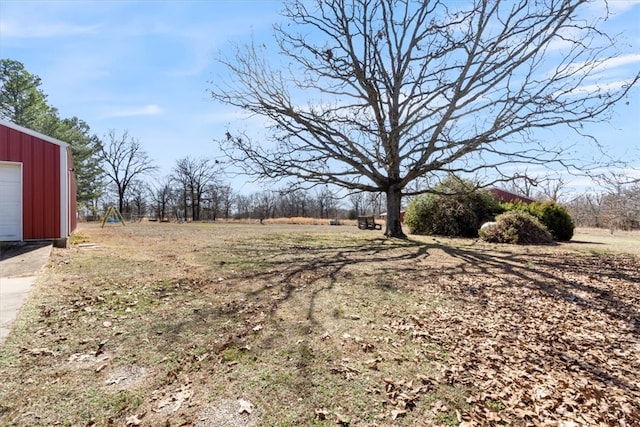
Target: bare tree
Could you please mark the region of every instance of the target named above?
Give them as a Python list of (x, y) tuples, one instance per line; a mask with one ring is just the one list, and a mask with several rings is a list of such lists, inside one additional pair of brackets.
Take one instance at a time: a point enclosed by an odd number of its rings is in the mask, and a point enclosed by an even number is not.
[(251, 213), (253, 202), (253, 197), (247, 195), (239, 194), (234, 197), (236, 208), (236, 218), (243, 219), (247, 219), (251, 217)]
[(317, 218), (335, 218), (337, 215), (338, 201), (336, 195), (329, 186), (326, 186), (316, 192), (315, 199), (314, 199), (317, 211)]
[(595, 176), (593, 180), (597, 187), (588, 190), (568, 201), (567, 205), (577, 225), (591, 227), (608, 227), (613, 235), (616, 229), (631, 230), (640, 228), (640, 182), (638, 171), (633, 169), (626, 170), (608, 171)]
[(120, 213), (131, 219), (132, 218), (139, 220), (147, 214), (147, 206), (148, 186), (139, 180), (137, 179), (132, 181), (127, 190), (125, 197), (124, 210)]
[(106, 145), (102, 144), (100, 150), (100, 157), (104, 164), (104, 172), (114, 185), (117, 193), (119, 211), (123, 213), (125, 197), (130, 186), (134, 180), (155, 170), (156, 167), (142, 147), (138, 139), (129, 136), (126, 130), (119, 136), (114, 129), (108, 131), (106, 136), (107, 140)]
[(505, 187), (505, 189), (518, 195), (532, 199), (547, 200), (558, 202), (562, 196), (567, 184), (565, 179), (561, 176), (554, 175), (547, 173), (543, 175), (532, 174), (526, 171), (522, 173), (515, 173)]
[(577, 227), (598, 227), (598, 228), (606, 226), (604, 222), (603, 213), (603, 193), (590, 190), (579, 195), (568, 201), (567, 206)]
[(283, 188), (278, 191), (278, 200), (277, 204), (278, 214), (285, 217), (306, 217), (309, 213), (309, 196), (306, 191), (298, 189)]
[(533, 138), (536, 130), (564, 126), (580, 132), (584, 123), (600, 121), (640, 78), (636, 71), (621, 83), (605, 80), (601, 72), (615, 56), (615, 41), (597, 29), (599, 22), (580, 18), (580, 11), (586, 8), (587, 0), (520, 2), (493, 0), (477, 0), (468, 2), (389, 0), (289, 1), (283, 13), (288, 23), (275, 27), (275, 36), (287, 67), (278, 69), (267, 60), (268, 47), (260, 43), (237, 47), (231, 57), (220, 59), (229, 71), (228, 79), (212, 86), (212, 98), (268, 119), (271, 139), (256, 141), (243, 131), (230, 129), (219, 142), (226, 155), (248, 173), (267, 179), (293, 177), (307, 185), (332, 184), (353, 190), (386, 193), (388, 218), (385, 235), (405, 238), (400, 222), (401, 197), (426, 191), (408, 186), (415, 179), (439, 173), (484, 173), (498, 180), (508, 180), (507, 165), (561, 163), (566, 167), (585, 167), (570, 156), (566, 141), (542, 142)]
[(275, 216), (275, 210), (277, 199), (276, 193), (272, 191), (265, 190), (265, 191), (254, 193), (252, 197), (253, 199), (254, 213), (259, 218), (261, 225), (264, 220)]
[(630, 176), (624, 173), (618, 172), (611, 172), (607, 174), (599, 176), (597, 179), (605, 190), (605, 194), (602, 196), (601, 205), (603, 215), (608, 224), (612, 234), (617, 229), (629, 230), (640, 227), (640, 182), (637, 177)]
[(382, 207), (386, 204), (385, 194), (381, 193), (368, 193), (368, 196), (367, 196), (365, 213), (370, 213), (374, 215), (379, 217), (383, 211)]
[(365, 198), (365, 193), (360, 192), (356, 192), (349, 195), (349, 199), (353, 207), (354, 212), (356, 217), (364, 214), (365, 202), (366, 196)]
[(540, 190), (538, 193), (538, 198), (543, 199), (550, 200), (555, 202), (559, 202), (564, 199), (567, 184), (566, 180), (562, 177), (555, 177), (547, 176), (540, 185)]
[(200, 219), (201, 205), (204, 192), (207, 187), (211, 184), (215, 177), (216, 170), (214, 165), (209, 159), (194, 159), (190, 157), (186, 157), (177, 161), (174, 170), (174, 178), (181, 186), (183, 192), (184, 214), (185, 220), (188, 216), (188, 210), (191, 209), (191, 217), (194, 222)]
[(169, 217), (169, 210), (173, 194), (173, 190), (170, 177), (165, 179), (165, 180), (150, 186), (149, 191), (151, 199), (154, 205), (155, 215), (159, 221), (163, 221)]
[(208, 184), (203, 191), (202, 200), (200, 206), (201, 210), (200, 215), (200, 219), (211, 220), (215, 221), (218, 217), (220, 213), (221, 205), (221, 201), (218, 187), (215, 183), (213, 184)]
[(202, 210), (205, 215), (204, 219), (216, 221), (222, 215), (226, 220), (230, 217), (234, 199), (234, 195), (231, 187), (227, 184), (223, 184), (215, 182), (206, 186), (204, 193), (202, 204)]
[(222, 214), (225, 219), (229, 219), (233, 205), (234, 201), (234, 194), (233, 190), (230, 185), (226, 184), (217, 186), (218, 197)]
[(539, 184), (539, 180), (526, 173), (519, 173), (514, 176), (507, 184), (505, 189), (515, 194), (526, 197), (531, 199), (535, 198), (535, 189)]

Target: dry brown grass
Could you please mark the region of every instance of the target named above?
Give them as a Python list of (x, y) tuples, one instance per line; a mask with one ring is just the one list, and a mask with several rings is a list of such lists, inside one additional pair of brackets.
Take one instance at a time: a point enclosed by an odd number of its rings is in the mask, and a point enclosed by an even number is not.
[[(265, 225), (273, 224), (286, 225), (331, 225), (335, 221), (338, 223), (333, 225), (357, 226), (357, 220), (342, 219), (337, 220), (322, 218), (300, 217), (279, 217), (277, 218), (269, 218), (265, 219), (261, 222), (257, 219), (252, 218), (248, 219), (220, 219), (215, 222), (219, 224), (233, 224), (240, 225), (238, 224), (254, 225), (258, 224)], [(377, 221), (384, 225), (384, 220), (378, 219)], [(146, 219), (144, 222), (148, 222)]]
[(640, 255), (640, 230), (629, 231), (619, 230), (614, 230), (613, 233), (608, 229), (590, 228), (577, 228), (571, 243), (574, 247), (588, 250), (596, 252), (607, 252), (611, 253), (622, 252)]
[(467, 239), (416, 238), (408, 241), (384, 239), (381, 231), (361, 231), (351, 226), (271, 224), (173, 224), (141, 223), (126, 226), (82, 224), (70, 250), (56, 250), (0, 354), (0, 425), (35, 426), (63, 425), (274, 426), (305, 425), (458, 425), (460, 421), (487, 425), (492, 419), (512, 425), (540, 425), (561, 420), (583, 423), (627, 419), (627, 426), (640, 414), (637, 374), (639, 287), (638, 258), (595, 245), (586, 251), (584, 243), (535, 248), (485, 244)]

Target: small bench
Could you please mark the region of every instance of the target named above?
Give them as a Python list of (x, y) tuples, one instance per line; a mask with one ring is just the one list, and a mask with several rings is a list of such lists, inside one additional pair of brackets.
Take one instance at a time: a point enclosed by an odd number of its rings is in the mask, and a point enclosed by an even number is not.
[(372, 216), (359, 216), (358, 219), (358, 228), (364, 230), (381, 230), (382, 225), (376, 223), (374, 217)]

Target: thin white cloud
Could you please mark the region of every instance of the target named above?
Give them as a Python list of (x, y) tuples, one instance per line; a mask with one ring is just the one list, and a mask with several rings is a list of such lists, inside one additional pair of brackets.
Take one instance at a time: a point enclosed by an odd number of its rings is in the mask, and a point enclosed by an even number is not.
[[(561, 72), (562, 76), (580, 75), (583, 70), (589, 70), (589, 77), (591, 80), (609, 77), (617, 78), (623, 80), (621, 77), (627, 75), (636, 73), (627, 73), (626, 67), (630, 65), (640, 64), (640, 54), (628, 54), (625, 55), (587, 62), (577, 62), (567, 65)], [(550, 78), (556, 75), (557, 70), (547, 72), (546, 78)], [(613, 71), (620, 72), (614, 77)]]
[(589, 7), (593, 12), (599, 14), (597, 15), (602, 16), (607, 12), (613, 15), (620, 15), (630, 10), (636, 6), (640, 6), (640, 0), (611, 0), (609, 1), (596, 1), (588, 3)]
[(602, 93), (617, 91), (629, 86), (632, 82), (629, 80), (620, 80), (603, 83), (597, 83), (586, 85), (579, 86), (570, 91), (571, 94), (576, 95), (581, 94), (592, 95)]
[(0, 36), (8, 38), (51, 38), (70, 37), (74, 36), (95, 34), (99, 32), (102, 26), (101, 24), (87, 25), (76, 25), (68, 23), (61, 23), (23, 22), (4, 20), (0, 20)]
[[(581, 75), (582, 70), (589, 70), (588, 81), (594, 83), (585, 84), (572, 90), (572, 93), (586, 93), (591, 94), (600, 92), (620, 90), (630, 84), (636, 72), (635, 67), (629, 67), (640, 63), (640, 54), (628, 54), (624, 55), (605, 59), (598, 62), (589, 63), (581, 62), (572, 63), (563, 70), (561, 74), (564, 76)], [(546, 74), (549, 79), (554, 74), (550, 72)]]
[(150, 104), (143, 107), (137, 108), (115, 110), (110, 112), (105, 115), (107, 117), (123, 117), (144, 116), (162, 115), (165, 111), (156, 104)]
[[(598, 63), (594, 71), (600, 73), (607, 72), (612, 69), (622, 67), (633, 64), (640, 63), (640, 54), (628, 54), (624, 55), (605, 59)], [(576, 63), (572, 65), (572, 68), (576, 69), (582, 69), (585, 65), (585, 63)]]

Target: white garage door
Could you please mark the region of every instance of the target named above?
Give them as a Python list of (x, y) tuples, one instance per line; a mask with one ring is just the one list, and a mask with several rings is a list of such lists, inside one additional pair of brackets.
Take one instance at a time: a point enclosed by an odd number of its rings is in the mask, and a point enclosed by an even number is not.
[(12, 163), (0, 163), (0, 241), (17, 241), (22, 240), (22, 173), (20, 164)]

